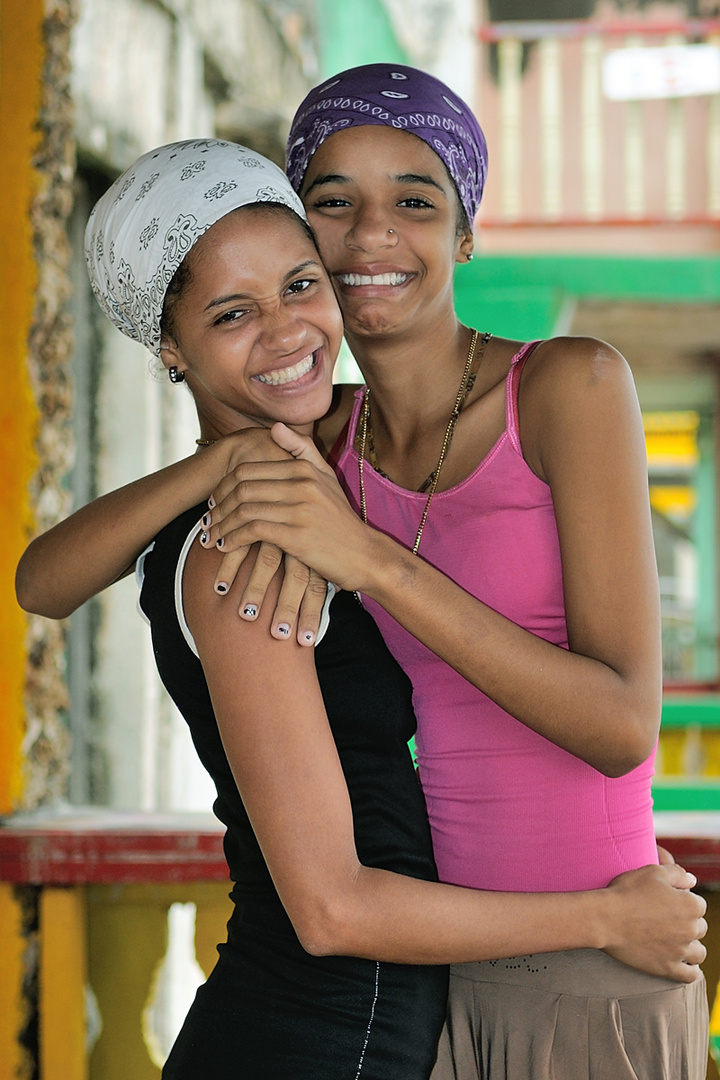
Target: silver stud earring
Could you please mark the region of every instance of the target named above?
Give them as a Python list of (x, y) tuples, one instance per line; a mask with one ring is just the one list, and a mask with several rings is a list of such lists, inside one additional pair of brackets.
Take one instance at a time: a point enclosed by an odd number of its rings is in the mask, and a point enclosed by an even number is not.
[(169, 379), (172, 384), (178, 384), (185, 381), (185, 375), (184, 371), (180, 371), (176, 366), (171, 366), (168, 371)]
[(474, 256), (472, 252), (467, 255), (467, 261), (469, 262), (473, 260)]

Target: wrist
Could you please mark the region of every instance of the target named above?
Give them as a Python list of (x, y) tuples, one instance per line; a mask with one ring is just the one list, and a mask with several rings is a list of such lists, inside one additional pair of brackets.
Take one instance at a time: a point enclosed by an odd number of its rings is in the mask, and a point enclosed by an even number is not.
[(227, 436), (219, 439), (213, 444), (198, 451), (198, 456), (202, 462), (203, 471), (209, 486), (209, 491), (223, 479), (233, 466), (232, 452), (233, 448), (232, 437)]
[(617, 898), (611, 889), (605, 888), (577, 894), (586, 909), (582, 914), (588, 940), (583, 947), (605, 950), (618, 944), (621, 936), (618, 931), (624, 920)]
[(410, 584), (414, 577), (413, 563), (418, 560), (395, 540), (371, 526), (364, 525), (365, 539), (359, 561), (359, 574), (357, 590), (371, 597), (383, 607), (388, 605), (393, 594), (398, 589)]

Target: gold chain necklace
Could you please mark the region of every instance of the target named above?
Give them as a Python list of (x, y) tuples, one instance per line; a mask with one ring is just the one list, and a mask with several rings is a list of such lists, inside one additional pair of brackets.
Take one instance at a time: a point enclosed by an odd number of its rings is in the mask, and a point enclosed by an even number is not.
[[(474, 383), (475, 373), (472, 371), (479, 335), (477, 330), (473, 330), (470, 346), (457, 395), (446, 429), (437, 465), (425, 481), (419, 490), (428, 494), (412, 550), (412, 554), (417, 555), (432, 500), (438, 485), (441, 470), (454, 433), (456, 423), (465, 401)], [(364, 523), (368, 523), (364, 475), (364, 467), (369, 435), (371, 438), (370, 409), (370, 389), (366, 386), (364, 391), (359, 454), (359, 480), (361, 516)], [(478, 354), (478, 365), (482, 358), (486, 346), (492, 335), (484, 332), (480, 341), (480, 348)], [(374, 460), (370, 462), (382, 476), (386, 476), (375, 465), (377, 458), (373, 451)]]

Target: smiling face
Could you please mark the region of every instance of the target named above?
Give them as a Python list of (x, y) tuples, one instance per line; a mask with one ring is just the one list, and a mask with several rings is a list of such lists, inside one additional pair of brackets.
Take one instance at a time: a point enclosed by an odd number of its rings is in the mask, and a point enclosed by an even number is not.
[(342, 323), (336, 300), (316, 249), (298, 217), (288, 210), (254, 205), (234, 211), (213, 225), (199, 240), (182, 265), (188, 280), (172, 307), (161, 354), (165, 367), (178, 366), (194, 396), (206, 438), (221, 435), (255, 422), (266, 424), (279, 420), (304, 430), (329, 409), (332, 390), (332, 371), (342, 336)]
[(380, 126), (362, 126), (335, 133), (323, 143), (312, 158), (303, 182), (301, 195), (322, 256), (336, 290), (348, 333), (363, 336), (379, 336), (398, 333), (422, 320), (428, 325), (453, 311), (453, 268), (456, 261), (465, 261), (472, 250), (472, 235), (459, 225), (460, 210), (457, 192), (443, 163), (425, 142), (412, 134)]

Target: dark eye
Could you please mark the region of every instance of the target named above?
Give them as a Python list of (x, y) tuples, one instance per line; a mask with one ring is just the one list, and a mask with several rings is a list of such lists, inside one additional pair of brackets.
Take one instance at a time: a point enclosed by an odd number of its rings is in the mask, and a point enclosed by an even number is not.
[(398, 205), (413, 209), (417, 208), (422, 209), (429, 209), (433, 208), (433, 204), (429, 200), (416, 196), (409, 196), (399, 202)]
[(226, 324), (230, 324), (240, 320), (248, 312), (244, 309), (233, 309), (223, 313), (223, 314), (216, 319), (215, 325)]
[(303, 293), (315, 283), (315, 279), (309, 278), (302, 278), (292, 282), (288, 287), (287, 292), (294, 294)]
[(314, 201), (312, 205), (314, 209), (329, 209), (341, 207), (345, 207), (350, 205), (349, 200), (343, 198), (339, 196), (330, 196)]

